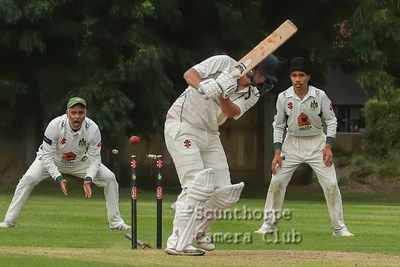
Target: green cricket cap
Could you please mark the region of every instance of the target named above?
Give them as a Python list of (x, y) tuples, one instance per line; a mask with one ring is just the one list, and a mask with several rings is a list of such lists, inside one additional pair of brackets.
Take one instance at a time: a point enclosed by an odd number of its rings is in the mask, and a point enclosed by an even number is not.
[(73, 97), (68, 100), (67, 107), (68, 109), (74, 106), (75, 105), (80, 104), (84, 106), (85, 108), (87, 105), (86, 100), (80, 97)]

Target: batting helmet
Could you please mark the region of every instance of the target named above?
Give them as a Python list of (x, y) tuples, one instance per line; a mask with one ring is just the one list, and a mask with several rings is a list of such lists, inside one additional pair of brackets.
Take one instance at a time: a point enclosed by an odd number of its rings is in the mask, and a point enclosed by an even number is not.
[(254, 71), (257, 72), (261, 73), (266, 79), (264, 83), (262, 84), (256, 85), (259, 90), (261, 96), (270, 91), (273, 89), (274, 85), (277, 81), (276, 75), (279, 70), (281, 66), (281, 61), (274, 55), (272, 54), (268, 56), (262, 61), (254, 68)]
[(276, 75), (280, 67), (281, 63), (280, 60), (274, 55), (272, 54), (268, 56), (263, 60), (255, 67), (255, 71), (259, 72), (265, 76), (268, 79), (274, 82), (278, 81), (277, 80)]

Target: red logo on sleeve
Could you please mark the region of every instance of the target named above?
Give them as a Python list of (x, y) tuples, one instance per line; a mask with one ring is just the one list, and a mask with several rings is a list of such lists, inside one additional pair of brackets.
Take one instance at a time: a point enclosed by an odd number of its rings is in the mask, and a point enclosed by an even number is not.
[(186, 148), (190, 148), (191, 146), (191, 141), (189, 139), (185, 139), (187, 140), (184, 140), (184, 145)]

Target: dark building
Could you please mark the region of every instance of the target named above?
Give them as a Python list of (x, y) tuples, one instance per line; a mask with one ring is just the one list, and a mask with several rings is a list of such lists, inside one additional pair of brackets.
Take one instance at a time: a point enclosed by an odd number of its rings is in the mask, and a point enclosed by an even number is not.
[(356, 82), (354, 78), (351, 74), (344, 73), (339, 67), (328, 67), (324, 89), (334, 104), (336, 114), (338, 121), (338, 132), (358, 132), (365, 127), (365, 122), (362, 113), (362, 109), (367, 100), (367, 96), (360, 86)]

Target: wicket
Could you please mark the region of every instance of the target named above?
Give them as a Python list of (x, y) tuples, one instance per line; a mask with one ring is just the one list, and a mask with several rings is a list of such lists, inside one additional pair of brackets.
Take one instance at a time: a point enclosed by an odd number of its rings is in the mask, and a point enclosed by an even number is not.
[(137, 247), (137, 197), (136, 176), (136, 168), (137, 164), (136, 157), (135, 155), (131, 155), (131, 159), (130, 163), (131, 169), (131, 245), (132, 249), (136, 249)]
[(163, 248), (162, 247), (162, 203), (163, 195), (162, 180), (161, 169), (163, 165), (162, 155), (148, 154), (147, 157), (148, 158), (153, 160), (155, 164), (155, 168), (157, 169), (156, 184), (156, 190), (157, 212), (157, 220), (156, 243), (156, 247), (159, 249)]

